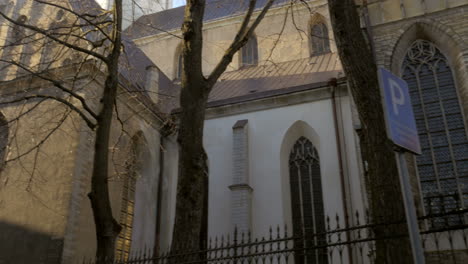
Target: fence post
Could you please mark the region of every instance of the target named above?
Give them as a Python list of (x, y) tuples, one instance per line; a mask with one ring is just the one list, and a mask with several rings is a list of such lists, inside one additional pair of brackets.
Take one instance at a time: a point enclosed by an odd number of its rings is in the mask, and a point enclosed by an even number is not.
[(236, 264), (237, 262), (237, 249), (238, 239), (237, 241), (238, 231), (237, 226), (235, 226), (234, 231), (233, 249), (234, 251), (234, 259), (233, 263)]

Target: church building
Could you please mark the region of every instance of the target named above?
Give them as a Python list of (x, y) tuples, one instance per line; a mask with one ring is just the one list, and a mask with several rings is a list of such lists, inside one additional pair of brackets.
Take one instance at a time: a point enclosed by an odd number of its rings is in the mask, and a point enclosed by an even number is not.
[[(294, 235), (301, 236), (306, 229), (318, 234), (327, 231), (327, 216), (340, 218), (340, 227), (350, 227), (359, 223), (354, 213), (366, 211), (368, 200), (365, 184), (367, 175), (366, 160), (362, 157), (358, 135), (361, 125), (338, 54), (326, 0), (277, 0), (247, 43), (236, 55), (209, 95), (204, 132), (204, 145), (208, 158), (209, 185), (208, 204), (208, 237), (230, 234), (236, 228), (241, 232), (250, 232), (253, 238), (267, 236), (271, 227), (287, 227)], [(123, 227), (115, 248), (118, 258), (126, 259), (142, 249), (166, 250), (171, 244), (175, 212), (178, 170), (177, 119), (181, 75), (183, 68), (181, 29), (185, 6), (170, 8), (172, 1), (142, 1), (125, 1), (125, 60), (116, 117), (113, 124), (110, 190), (114, 216)], [(393, 72), (408, 83), (422, 149), (421, 156), (406, 155), (417, 213), (423, 215), (468, 208), (468, 0), (357, 0), (364, 32), (370, 37), (377, 65)], [(66, 115), (65, 109), (51, 111), (53, 104), (36, 105), (36, 101), (4, 105), (0, 99), (1, 124), (9, 124), (0, 128), (0, 156), (2, 160), (0, 174), (0, 264), (16, 259), (18, 263), (74, 263), (94, 254), (96, 245), (90, 205), (86, 195), (89, 191), (92, 162), (93, 135), (77, 115)], [(248, 1), (238, 0), (207, 0), (203, 33), (203, 74), (210, 74), (239, 29)], [(95, 99), (102, 89), (104, 74), (97, 64), (90, 63), (76, 76), (75, 65), (58, 60), (52, 66), (53, 74), (76, 84), (77, 90), (89, 99), (91, 109), (99, 104)], [(6, 101), (28, 90), (52, 91), (55, 87), (16, 68), (0, 68), (0, 92)], [(55, 126), (40, 126), (39, 121), (58, 119), (64, 124), (36, 155), (26, 155), (20, 159), (9, 161), (29, 148)], [(37, 10), (41, 5), (28, 3), (24, 6), (0, 5), (0, 11), (34, 22), (40, 21)], [(108, 0), (87, 1), (88, 7), (71, 3), (72, 9), (111, 8)], [(16, 37), (8, 27), (0, 26), (1, 41)], [(0, 50), (0, 59), (17, 54), (17, 50)], [(18, 112), (26, 114), (27, 122), (13, 121)], [(41, 13), (58, 18), (56, 10), (44, 8)], [(32, 58), (33, 63), (44, 64), (44, 59)], [(266, 0), (258, 0), (258, 13)], [(81, 57), (66, 56), (76, 61)]]
[[(292, 5), (286, 1), (277, 1), (256, 30), (253, 37), (239, 53), (211, 92), (208, 105), (204, 140), (209, 162), (209, 236), (229, 233), (235, 226), (252, 231), (254, 236), (265, 236), (270, 226), (285, 225), (292, 227), (296, 224), (306, 222), (304, 212), (312, 212), (315, 233), (324, 230), (324, 217), (338, 214), (342, 219), (366, 208), (365, 163), (360, 154), (357, 132), (360, 125), (337, 53), (330, 22), (327, 1), (309, 1)], [(367, 26), (372, 37), (378, 66), (389, 69), (408, 82), (423, 152), (421, 156), (408, 156), (416, 206), (419, 214), (439, 213), (465, 207), (468, 202), (468, 160), (467, 121), (465, 117), (468, 113), (467, 16), (468, 1), (373, 1), (359, 10), (368, 17), (363, 20), (363, 29)], [(127, 30), (136, 44), (163, 72), (177, 83), (182, 69), (180, 27), (183, 17), (183, 6), (142, 17)], [(242, 12), (246, 7), (245, 1), (209, 0), (205, 12), (204, 34), (203, 71), (208, 75), (232, 40), (242, 20)], [(162, 237), (162, 245), (169, 245), (174, 214), (175, 187), (177, 174), (176, 165), (177, 149), (173, 137), (163, 140), (167, 150), (164, 168), (164, 188), (168, 193), (164, 195), (163, 224), (169, 225)], [(327, 82), (334, 77), (339, 81), (335, 87)], [(354, 224), (351, 218), (344, 226)]]

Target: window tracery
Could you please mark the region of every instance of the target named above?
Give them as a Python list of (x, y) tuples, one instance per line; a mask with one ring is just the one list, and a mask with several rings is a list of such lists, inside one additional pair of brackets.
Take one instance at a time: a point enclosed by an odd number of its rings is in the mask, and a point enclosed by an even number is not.
[[(325, 230), (325, 220), (321, 179), (319, 155), (316, 149), (310, 141), (304, 137), (300, 137), (294, 145), (290, 154), (289, 163), (291, 198), (293, 233), (295, 237), (303, 238), (304, 236), (307, 238), (296, 240), (294, 246), (298, 248), (306, 247), (310, 248), (318, 245), (322, 245), (326, 244)], [(295, 254), (295, 263), (304, 263), (323, 264), (328, 263), (327, 252), (323, 249), (309, 250), (303, 254)], [(306, 237), (313, 234), (315, 236)]]
[(116, 251), (115, 258), (118, 260), (128, 260), (130, 255), (131, 250), (135, 203), (135, 194), (137, 174), (139, 169), (138, 161), (137, 140), (133, 139), (133, 144), (129, 159), (126, 163), (126, 171), (124, 176), (122, 192), (122, 196), (119, 222), (122, 228), (116, 241)]
[[(422, 148), (422, 154), (416, 158), (417, 166), (426, 213), (443, 213), (463, 207), (468, 203), (468, 143), (465, 125), (451, 69), (447, 59), (433, 43), (421, 39), (415, 41), (409, 49), (403, 63), (402, 70), (403, 79), (407, 81), (409, 88), (414, 112)], [(452, 224), (459, 223), (461, 219), (444, 218), (433, 224)]]

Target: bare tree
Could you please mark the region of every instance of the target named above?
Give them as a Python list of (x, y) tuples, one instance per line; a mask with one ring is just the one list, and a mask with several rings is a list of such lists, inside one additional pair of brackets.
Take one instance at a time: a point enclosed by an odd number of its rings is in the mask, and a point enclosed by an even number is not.
[(172, 245), (173, 250), (188, 244), (195, 249), (203, 247), (201, 240), (203, 240), (203, 213), (206, 209), (206, 198), (208, 185), (207, 172), (207, 156), (203, 147), (203, 132), (205, 117), (205, 110), (209, 94), (218, 79), (232, 61), (233, 57), (246, 43), (275, 0), (268, 0), (258, 14), (254, 14), (257, 0), (248, 0), (248, 7), (242, 23), (233, 41), (209, 76), (205, 77), (202, 71), (202, 53), (203, 41), (202, 37), (203, 19), (206, 0), (187, 0), (185, 8), (185, 18), (182, 26), (183, 42), (183, 70), (181, 84), (182, 88), (180, 99), (181, 112), (179, 118), (180, 122), (177, 140), (179, 144), (179, 172), (177, 192), (176, 213)]
[[(376, 67), (371, 49), (368, 45), (361, 29), (360, 20), (354, 0), (328, 0), (334, 36), (339, 55), (350, 86), (352, 95), (357, 107), (362, 127), (360, 138), (363, 156), (368, 165), (368, 172), (366, 180), (366, 186), (369, 193), (370, 212), (374, 222), (385, 222), (400, 221), (405, 219), (405, 214), (393, 144), (386, 136), (386, 130)], [(377, 258), (376, 263), (411, 263), (412, 260), (406, 225), (389, 225), (391, 226), (374, 228), (376, 237), (387, 237), (398, 234), (404, 238), (389, 241), (377, 240)]]
[[(66, 108), (65, 113), (56, 126), (50, 129), (46, 136), (38, 143), (34, 144), (31, 148), (16, 155), (16, 159), (27, 154), (40, 147), (42, 142), (46, 141), (72, 112), (78, 114), (94, 133), (95, 137), (91, 190), (88, 195), (91, 202), (96, 230), (97, 248), (96, 255), (97, 263), (112, 263), (114, 259), (115, 242), (121, 227), (113, 217), (109, 196), (108, 180), (109, 176), (109, 140), (119, 84), (119, 59), (123, 49), (121, 32), (122, 26), (122, 0), (115, 0), (112, 10), (107, 11), (101, 10), (95, 5), (86, 5), (87, 1), (81, 3), (72, 1), (68, 2), (39, 0), (33, 0), (23, 3), (31, 8), (46, 7), (54, 11), (56, 16), (53, 23), (44, 23), (44, 21), (28, 21), (26, 16), (0, 10), (0, 16), (8, 26), (11, 32), (2, 46), (3, 51), (0, 60), (3, 80), (13, 79), (22, 75), (29, 75), (40, 79), (56, 89), (52, 92), (45, 92), (38, 89), (33, 89), (10, 100), (3, 100), (1, 104), (6, 105), (25, 101), (29, 101), (41, 103), (46, 100), (53, 101)], [(89, 63), (105, 73), (103, 92), (97, 95), (99, 103), (97, 107), (92, 107), (92, 102), (83, 95), (77, 88), (79, 73), (83, 71)], [(70, 63), (74, 65), (73, 69), (78, 72), (74, 78), (62, 80), (55, 69), (59, 63), (66, 64)], [(39, 62), (34, 63), (34, 54), (41, 54)], [(72, 57), (73, 61), (65, 59)]]
[[(119, 59), (123, 49), (121, 32), (122, 26), (122, 0), (115, 0), (112, 10), (81, 9), (77, 11), (73, 6), (54, 1), (32, 0), (33, 5), (43, 5), (57, 9), (57, 13), (68, 18), (61, 23), (44, 24), (28, 21), (26, 17), (0, 10), (0, 15), (10, 26), (16, 41), (4, 43), (1, 60), (5, 80), (27, 74), (51, 84), (57, 91), (53, 93), (41, 93), (36, 90), (29, 91), (22, 96), (1, 102), (4, 106), (22, 101), (51, 100), (65, 107), (67, 115), (72, 112), (78, 114), (95, 134), (92, 180), (89, 196), (92, 207), (96, 229), (97, 247), (96, 255), (97, 263), (111, 263), (114, 259), (115, 242), (121, 228), (113, 217), (109, 196), (109, 141), (119, 82)], [(244, 20), (234, 40), (213, 72), (207, 77), (203, 76), (201, 55), (203, 43), (202, 38), (203, 16), (205, 5), (205, 0), (188, 0), (186, 7), (185, 20), (182, 28), (184, 37), (184, 72), (182, 78), (181, 106), (182, 110), (178, 141), (180, 145), (180, 171), (173, 247), (189, 242), (197, 248), (201, 245), (200, 236), (202, 232), (202, 213), (206, 207), (207, 175), (206, 156), (202, 144), (204, 115), (208, 95), (217, 80), (226, 69), (235, 54), (247, 41), (275, 0), (269, 0), (257, 15), (254, 15), (256, 0), (250, 0)], [(103, 92), (98, 96), (99, 106), (95, 109), (91, 104), (74, 86), (78, 75), (69, 82), (60, 79), (59, 75), (54, 75), (54, 68), (59, 60), (68, 63), (66, 57), (75, 58), (75, 69), (78, 73), (87, 64), (91, 64), (105, 73)], [(41, 61), (35, 64), (26, 58), (38, 51), (42, 52)], [(28, 151), (17, 155), (27, 155)]]

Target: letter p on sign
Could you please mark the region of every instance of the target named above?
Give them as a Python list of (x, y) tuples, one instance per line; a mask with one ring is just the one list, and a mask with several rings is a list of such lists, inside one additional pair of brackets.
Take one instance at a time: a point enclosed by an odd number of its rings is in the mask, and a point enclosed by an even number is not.
[(392, 107), (393, 105), (393, 111), (395, 115), (399, 115), (399, 106), (402, 106), (405, 102), (405, 98), (404, 93), (402, 89), (398, 83), (394, 80), (392, 79), (388, 79), (390, 89), (391, 93)]
[(399, 146), (414, 153), (420, 154), (421, 152), (417, 128), (411, 103), (410, 93), (406, 82), (385, 69), (381, 68), (379, 70), (379, 84), (381, 88), (385, 118), (387, 126), (387, 134), (394, 144)]

